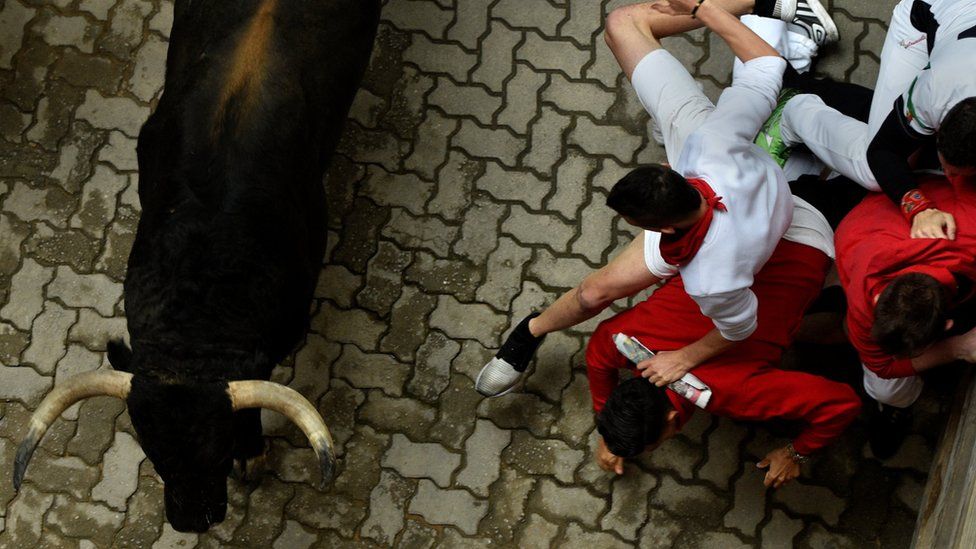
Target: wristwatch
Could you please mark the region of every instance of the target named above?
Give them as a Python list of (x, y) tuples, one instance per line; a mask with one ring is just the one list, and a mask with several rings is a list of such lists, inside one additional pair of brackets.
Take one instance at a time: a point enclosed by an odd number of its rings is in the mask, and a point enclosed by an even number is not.
[(789, 442), (786, 448), (789, 453), (792, 460), (797, 463), (800, 464), (806, 463), (809, 459), (809, 456), (803, 455), (798, 453), (795, 448), (792, 442)]

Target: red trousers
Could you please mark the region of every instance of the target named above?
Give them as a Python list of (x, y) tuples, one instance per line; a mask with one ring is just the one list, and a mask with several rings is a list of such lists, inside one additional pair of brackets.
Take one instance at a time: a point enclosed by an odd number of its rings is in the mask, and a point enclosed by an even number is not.
[[(791, 343), (809, 304), (819, 295), (830, 261), (826, 255), (811, 247), (781, 239), (771, 258), (756, 276), (752, 288), (759, 301), (758, 328), (751, 336), (728, 351), (698, 366), (692, 372), (713, 390), (707, 412), (742, 420), (766, 420), (776, 418), (803, 421), (807, 426), (793, 442), (797, 452), (808, 454), (830, 443), (859, 414), (860, 400), (849, 386), (806, 373), (779, 369), (777, 365), (784, 351)], [(615, 349), (612, 334), (623, 333), (636, 338), (653, 351), (677, 350), (698, 340), (715, 327), (685, 292), (681, 279), (677, 277), (670, 280), (642, 303), (601, 323), (590, 339), (586, 353), (589, 380), (594, 409), (600, 411), (618, 381), (619, 369), (634, 366)], [(669, 395), (684, 423), (694, 410), (694, 405), (668, 390)]]

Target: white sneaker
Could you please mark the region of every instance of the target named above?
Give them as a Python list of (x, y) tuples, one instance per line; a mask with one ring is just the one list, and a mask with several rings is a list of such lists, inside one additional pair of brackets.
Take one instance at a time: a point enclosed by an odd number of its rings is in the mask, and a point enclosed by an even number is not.
[(774, 6), (771, 16), (773, 18), (779, 19), (785, 22), (790, 23), (796, 16), (798, 0), (777, 0)]
[(839, 31), (826, 9), (818, 0), (796, 0), (795, 17), (787, 22), (791, 25), (791, 30), (804, 33), (819, 46), (837, 42), (839, 38)]
[(481, 394), (487, 397), (497, 397), (508, 393), (516, 386), (523, 373), (514, 369), (514, 367), (504, 360), (494, 356), (481, 370), (476, 380), (475, 386), (477, 391)]

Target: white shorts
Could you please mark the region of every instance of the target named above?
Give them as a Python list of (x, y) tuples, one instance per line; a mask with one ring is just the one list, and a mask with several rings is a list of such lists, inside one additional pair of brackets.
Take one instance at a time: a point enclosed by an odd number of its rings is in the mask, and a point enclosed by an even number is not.
[(714, 106), (682, 64), (666, 50), (659, 49), (651, 52), (640, 61), (633, 71), (631, 81), (639, 99), (644, 107), (657, 122), (661, 130), (668, 161), (673, 167), (677, 163), (686, 138), (703, 123)]

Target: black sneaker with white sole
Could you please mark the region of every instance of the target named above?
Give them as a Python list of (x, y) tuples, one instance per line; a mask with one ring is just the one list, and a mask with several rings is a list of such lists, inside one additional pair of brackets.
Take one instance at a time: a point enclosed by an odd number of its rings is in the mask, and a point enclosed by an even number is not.
[(788, 22), (791, 30), (805, 34), (819, 46), (837, 42), (839, 38), (839, 32), (826, 9), (818, 0), (796, 0), (796, 7), (795, 14), (792, 20)]
[(498, 352), (482, 369), (477, 378), (475, 385), (477, 391), (485, 396), (491, 397), (500, 396), (509, 392), (514, 388), (527, 368), (535, 353), (546, 336), (536, 337), (531, 334), (528, 327), (529, 321), (540, 313), (532, 313), (521, 321), (513, 330)]

